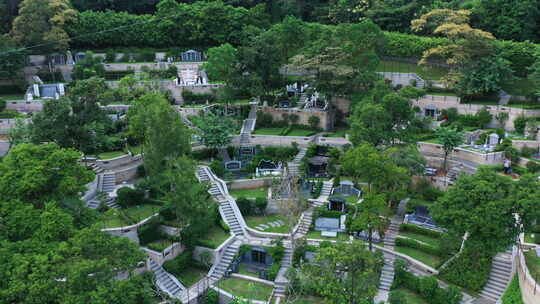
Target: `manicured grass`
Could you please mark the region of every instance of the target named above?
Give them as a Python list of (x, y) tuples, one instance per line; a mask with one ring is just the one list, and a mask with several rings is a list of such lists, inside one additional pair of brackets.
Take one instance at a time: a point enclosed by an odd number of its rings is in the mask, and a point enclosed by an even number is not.
[(111, 209), (104, 213), (100, 215), (99, 219), (97, 223), (99, 227), (108, 228), (112, 228), (125, 226), (134, 224), (158, 212), (161, 207), (156, 205), (138, 205), (140, 206), (135, 206), (124, 209)]
[(211, 225), (213, 226), (209, 227), (208, 232), (205, 238), (200, 240), (199, 241), (199, 245), (210, 248), (214, 249), (218, 247), (230, 237), (230, 234), (222, 229), (222, 228), (216, 225)]
[(529, 271), (534, 280), (540, 281), (540, 257), (537, 257), (536, 254), (535, 250), (531, 250), (525, 253), (524, 252), (525, 258), (525, 260)]
[(442, 260), (440, 257), (428, 254), (422, 251), (415, 249), (407, 247), (396, 246), (395, 249), (398, 252), (409, 256), (424, 263), (425, 264), (430, 266), (434, 268), (436, 268), (441, 265)]
[[(256, 229), (255, 227), (262, 224), (265, 224), (279, 220), (284, 221), (282, 222), (286, 223), (287, 222), (285, 216), (281, 215), (270, 215), (266, 216), (249, 216), (245, 217), (246, 224), (251, 228)], [(289, 231), (289, 227), (285, 224), (283, 225), (278, 227), (270, 227), (266, 229), (260, 231), (268, 232), (281, 233), (288, 233)]]
[(147, 247), (153, 250), (158, 252), (162, 252), (164, 250), (168, 247), (172, 245), (173, 242), (169, 240), (158, 240), (154, 241), (145, 245)]
[(439, 246), (439, 240), (438, 238), (434, 238), (426, 235), (410, 232), (399, 231), (399, 235), (403, 236), (423, 242), (432, 246), (437, 247)]
[(313, 296), (307, 295), (303, 295), (298, 298), (299, 299), (294, 300), (290, 299), (287, 299), (286, 303), (297, 304), (317, 304), (326, 303), (324, 299), (324, 298)]
[(97, 156), (98, 158), (104, 160), (115, 158), (127, 154), (123, 151), (109, 151), (111, 152), (107, 152), (99, 153)]
[(251, 281), (238, 278), (230, 277), (217, 283), (218, 287), (230, 293), (235, 296), (247, 299), (251, 299), (264, 301), (268, 299), (273, 289), (271, 286)]
[(241, 197), (252, 198), (267, 198), (268, 188), (264, 187), (260, 187), (262, 188), (249, 189), (245, 189), (229, 190), (229, 193), (232, 197), (237, 198)]
[(346, 133), (350, 130), (349, 129), (348, 127), (337, 127), (339, 128), (335, 128), (332, 132), (325, 133), (324, 137), (337, 138), (345, 138)]
[(24, 93), (20, 93), (22, 94), (0, 94), (0, 99), (3, 99), (7, 101), (14, 100), (24, 100)]
[(448, 70), (442, 67), (430, 66), (424, 67), (413, 63), (409, 63), (393, 61), (381, 61), (377, 67), (376, 71), (381, 72), (388, 72), (411, 73), (415, 73), (424, 79), (431, 80), (438, 80), (447, 74)]
[(524, 234), (525, 242), (528, 243), (532, 243), (534, 244), (535, 242), (535, 238), (534, 240), (533, 234), (534, 236), (535, 234), (538, 239), (538, 234), (536, 233), (527, 232), (525, 233)]
[(406, 301), (407, 304), (427, 304), (429, 303), (425, 300), (419, 295), (413, 291), (410, 290), (405, 288), (399, 288), (394, 291), (399, 291), (403, 294), (404, 294)]
[(341, 198), (346, 200), (347, 203), (352, 204), (356, 204), (360, 198), (361, 197), (345, 195), (338, 194), (340, 195), (332, 195), (331, 197), (337, 198)]
[(239, 264), (238, 273), (240, 274), (252, 277), (258, 278), (258, 274), (250, 271), (248, 271), (248, 268), (246, 264), (242, 263)]
[(317, 239), (330, 240), (349, 241), (349, 239), (350, 239), (348, 234), (340, 232), (338, 232), (337, 237), (326, 237), (322, 236), (320, 231), (309, 231), (305, 238), (310, 239)]
[(205, 103), (202, 104), (182, 104), (181, 107), (186, 108), (202, 108), (208, 105)]
[(252, 134), (257, 135), (280, 135), (283, 129), (284, 128), (261, 128), (253, 131)]
[(188, 267), (181, 270), (177, 276), (177, 278), (184, 286), (189, 287), (193, 285), (203, 278), (207, 275), (209, 269), (202, 268), (198, 267), (188, 266)]
[(316, 131), (311, 130), (299, 129), (293, 129), (285, 136), (300, 136), (307, 137), (316, 134)]

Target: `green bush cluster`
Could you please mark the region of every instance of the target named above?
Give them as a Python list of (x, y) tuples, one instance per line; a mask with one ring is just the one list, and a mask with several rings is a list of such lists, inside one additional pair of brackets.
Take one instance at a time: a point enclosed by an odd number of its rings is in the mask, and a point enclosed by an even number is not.
[(181, 271), (191, 266), (195, 262), (192, 258), (192, 254), (193, 254), (191, 250), (186, 250), (175, 258), (164, 262), (163, 267), (166, 271), (176, 276), (178, 276), (183, 272)]
[(164, 233), (159, 230), (160, 222), (161, 221), (157, 218), (155, 217), (150, 220), (144, 225), (141, 226), (137, 231), (139, 239), (141, 245), (145, 245), (154, 241), (160, 240), (164, 237)]
[(182, 95), (185, 104), (205, 104), (207, 100), (209, 103), (213, 103), (216, 99), (214, 95), (212, 94), (202, 94), (194, 93), (188, 90), (183, 90)]
[(462, 253), (448, 264), (448, 266), (441, 271), (440, 276), (449, 282), (476, 292), (479, 292), (488, 280), (491, 267), (492, 256), (488, 255), (482, 251), (474, 250), (465, 247)]
[(442, 254), (439, 248), (424, 244), (412, 239), (404, 238), (396, 238), (395, 242), (396, 246), (406, 247), (416, 249), (426, 253), (429, 254), (437, 256), (442, 256)]
[(243, 216), (248, 216), (265, 213), (264, 212), (268, 203), (267, 199), (266, 198), (262, 198), (250, 199), (243, 197), (241, 197), (236, 200), (239, 209)]
[[(384, 56), (408, 58), (420, 58), (425, 51), (431, 48), (449, 44), (449, 40), (445, 38), (441, 38), (420, 36), (395, 32), (384, 32), (387, 44), (377, 51)], [(536, 44), (528, 42), (519, 42), (495, 40), (497, 52), (505, 59), (511, 63), (511, 67), (518, 75), (523, 76), (528, 75), (530, 66), (535, 62), (535, 58), (534, 54), (538, 47)]]
[(149, 202), (145, 197), (145, 191), (141, 189), (134, 189), (127, 187), (121, 187), (117, 192), (118, 197), (116, 201), (121, 207), (125, 208), (129, 207), (144, 204)]
[(540, 163), (539, 163), (535, 161), (529, 161), (526, 165), (528, 172), (533, 173), (538, 173), (540, 170)]
[(119, 70), (115, 71), (105, 71), (105, 76), (104, 76), (106, 80), (118, 80), (126, 76), (134, 74), (134, 71), (132, 70)]
[(0, 94), (21, 94), (21, 98), (22, 97), (22, 93), (23, 95), (25, 91), (24, 90), (21, 86), (15, 85), (0, 85)]
[(439, 238), (443, 236), (443, 233), (441, 232), (425, 228), (416, 225), (408, 224), (401, 224), (400, 227), (400, 231), (417, 233), (420, 234), (436, 238)]
[(512, 280), (511, 283), (506, 290), (502, 297), (502, 303), (505, 304), (524, 304), (519, 284), (519, 279), (517, 275), (515, 275)]
[(314, 209), (314, 217), (316, 218), (320, 217), (335, 218), (340, 218), (341, 215), (343, 215), (343, 213), (338, 211), (329, 210), (328, 211), (326, 206), (321, 206)]
[[(406, 288), (419, 294), (424, 300), (430, 304), (459, 304), (463, 296), (457, 287), (451, 286), (447, 289), (440, 288), (435, 277), (430, 276), (424, 277), (417, 277), (411, 273), (407, 272), (405, 262), (402, 260), (396, 260), (395, 265), (395, 276), (392, 288), (395, 289), (401, 287)], [(396, 302), (400, 304), (404, 302)]]

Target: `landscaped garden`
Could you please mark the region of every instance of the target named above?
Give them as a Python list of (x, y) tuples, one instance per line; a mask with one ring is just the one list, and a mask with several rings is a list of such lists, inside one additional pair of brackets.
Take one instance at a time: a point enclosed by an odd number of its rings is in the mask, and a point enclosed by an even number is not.
[(110, 228), (121, 227), (135, 224), (159, 212), (161, 206), (153, 204), (147, 204), (145, 205), (138, 205), (126, 208), (116, 209), (110, 209), (100, 215), (96, 224), (100, 227), (105, 228)]
[(524, 253), (524, 254), (527, 267), (533, 279), (537, 282), (539, 282), (540, 276), (540, 257), (538, 256), (537, 255), (535, 250), (530, 250)]
[(221, 227), (215, 224), (209, 226), (206, 235), (202, 238), (198, 240), (198, 244), (201, 246), (210, 248), (214, 249), (219, 247), (222, 244), (230, 237), (230, 233)]
[[(261, 231), (265, 232), (282, 233), (290, 233), (290, 227), (286, 224), (288, 220), (285, 215), (255, 215), (253, 216), (248, 216), (244, 217), (247, 225), (251, 228)], [(295, 222), (293, 226), (296, 224)]]
[(229, 193), (232, 197), (237, 198), (243, 197), (256, 199), (257, 198), (265, 198), (267, 197), (268, 189), (267, 187), (258, 187), (260, 188), (248, 189), (241, 189), (229, 190)]
[(274, 287), (268, 285), (244, 279), (234, 277), (230, 277), (220, 281), (216, 284), (218, 288), (222, 289), (228, 292), (237, 297), (262, 301), (266, 301), (270, 296)]
[(205, 277), (208, 273), (210, 265), (202, 263), (192, 259), (192, 250), (187, 250), (175, 258), (164, 263), (163, 266), (166, 271), (174, 275), (184, 286), (188, 288), (196, 283)]

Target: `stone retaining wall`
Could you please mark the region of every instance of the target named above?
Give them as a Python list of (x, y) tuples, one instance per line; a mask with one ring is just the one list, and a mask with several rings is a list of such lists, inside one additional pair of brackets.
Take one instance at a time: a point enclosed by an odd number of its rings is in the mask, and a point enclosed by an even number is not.
[[(6, 109), (10, 110), (14, 110), (20, 112), (39, 112), (43, 110), (43, 108), (44, 102), (42, 101), (37, 100), (31, 101), (24, 101), (24, 95), (21, 95), (21, 101), (10, 101), (6, 102)], [(49, 102), (54, 102), (54, 100), (50, 100), (52, 101), (46, 101)]]
[(227, 181), (226, 183), (229, 190), (248, 189), (253, 189), (263, 187), (270, 187), (273, 179), (271, 178), (258, 178), (256, 179), (247, 179), (239, 180)]
[(141, 248), (159, 265), (161, 265), (166, 261), (171, 260), (173, 259), (182, 253), (185, 249), (186, 248), (179, 243), (173, 243), (173, 244), (165, 249), (161, 252), (158, 252), (148, 248), (144, 247)]
[(526, 304), (536, 304), (540, 303), (540, 285), (536, 282), (535, 282), (530, 273), (525, 262), (525, 259), (522, 250), (519, 250), (517, 258), (517, 274), (519, 278), (519, 282), (523, 301)]
[[(460, 148), (456, 148), (449, 156), (452, 160), (457, 161), (463, 161), (470, 162), (474, 163), (478, 165), (497, 165), (501, 164), (504, 160), (504, 152), (481, 153)], [(423, 142), (417, 142), (418, 149), (422, 154), (433, 155), (438, 155), (443, 158), (444, 152), (442, 148), (442, 145), (438, 144)]]
[(138, 236), (137, 231), (139, 227), (145, 224), (151, 219), (154, 217), (160, 215), (157, 213), (145, 219), (140, 222), (133, 225), (128, 226), (111, 228), (105, 228), (100, 231), (105, 232), (115, 236), (126, 237), (135, 242), (139, 245), (139, 240)]
[(7, 154), (9, 150), (10, 146), (10, 145), (9, 141), (0, 141), (0, 156), (3, 156)]
[[(17, 120), (17, 119), (12, 118), (14, 119), (0, 119), (0, 134), (9, 134), (10, 130), (14, 128)], [(30, 123), (32, 121), (29, 119), (24, 119), (22, 120), (26, 123)]]
[(540, 146), (540, 141), (536, 140), (512, 140), (512, 147), (513, 145), (516, 149), (520, 150), (524, 147), (534, 148), (538, 150)]
[(97, 166), (103, 169), (108, 170), (133, 163), (142, 159), (142, 155), (138, 155), (132, 156), (131, 156), (127, 154), (114, 158), (106, 160), (99, 160), (99, 159), (93, 162)]
[[(540, 110), (529, 110), (510, 107), (509, 106), (493, 105), (465, 104), (460, 103), (460, 98), (449, 96), (438, 96), (428, 95), (412, 102), (412, 106), (418, 106), (423, 112), (426, 107), (434, 107), (440, 110), (452, 108), (456, 108), (459, 114), (475, 114), (481, 109), (486, 108), (494, 117), (499, 113), (503, 112), (508, 113), (509, 117), (504, 126), (503, 126), (505, 130), (514, 131), (514, 120), (521, 116), (530, 117), (540, 117)], [(499, 127), (498, 123), (494, 118), (488, 127)]]
[(130, 167), (117, 171), (115, 171), (115, 180), (116, 184), (119, 184), (123, 182), (131, 180), (136, 177), (137, 173), (137, 169), (141, 164), (142, 166), (142, 161), (141, 161), (136, 164)]
[(334, 115), (333, 111), (309, 111), (297, 109), (281, 108), (276, 108), (267, 106), (263, 106), (258, 109), (271, 115), (274, 121), (283, 120), (283, 114), (287, 114), (289, 115), (294, 114), (299, 116), (298, 124), (309, 125), (308, 119), (312, 116), (317, 116), (320, 120), (319, 127), (325, 130), (331, 130), (334, 125)]

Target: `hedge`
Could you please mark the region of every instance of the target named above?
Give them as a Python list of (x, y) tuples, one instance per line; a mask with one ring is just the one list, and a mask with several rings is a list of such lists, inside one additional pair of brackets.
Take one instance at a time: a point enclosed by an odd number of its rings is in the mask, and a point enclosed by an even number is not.
[(522, 296), (520, 288), (518, 276), (516, 275), (515, 275), (502, 297), (502, 303), (505, 304), (523, 304)]
[(396, 238), (395, 243), (396, 246), (407, 247), (419, 250), (428, 254), (434, 255), (437, 256), (442, 256), (440, 249), (432, 246), (421, 243), (412, 239), (404, 238)]
[(25, 93), (25, 89), (24, 91), (20, 86), (16, 85), (0, 85), (0, 94), (21, 94), (21, 95)]
[(395, 289), (400, 287), (404, 287), (417, 293), (429, 304), (457, 304), (461, 302), (462, 296), (458, 288), (451, 286), (447, 289), (444, 289), (439, 286), (436, 278), (432, 276), (424, 277), (418, 277), (406, 271), (406, 265), (404, 261), (398, 259), (395, 263), (395, 275), (394, 282), (391, 289)]
[(441, 232), (432, 230), (415, 225), (411, 224), (401, 224), (400, 227), (400, 231), (417, 233), (420, 234), (436, 238), (438, 238), (442, 237), (443, 233)]
[(448, 266), (441, 271), (440, 277), (449, 282), (476, 292), (479, 292), (488, 281), (491, 268), (492, 257), (482, 252), (469, 249), (465, 246), (464, 252), (449, 263)]
[[(384, 56), (408, 58), (420, 58), (424, 51), (434, 47), (449, 44), (449, 40), (445, 38), (430, 37), (426, 37), (408, 34), (393, 32), (384, 32), (387, 44), (379, 50), (379, 53)], [(529, 42), (519, 42), (496, 40), (497, 53), (506, 59), (510, 61), (512, 69), (520, 76), (526, 76), (529, 72), (528, 68), (534, 63), (535, 59), (534, 54), (536, 50), (540, 48), (540, 45)]]

